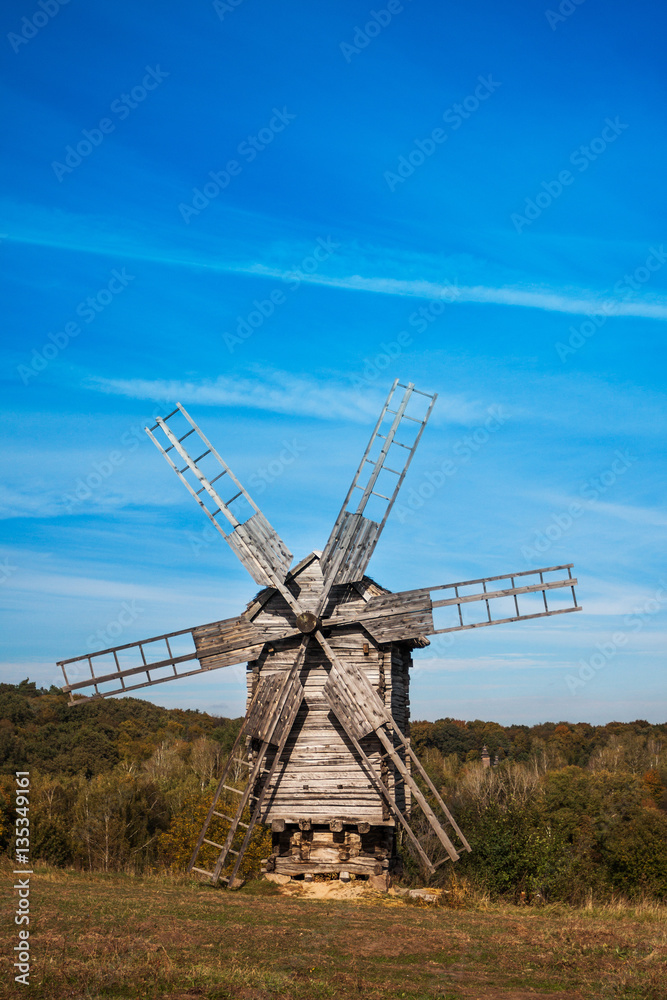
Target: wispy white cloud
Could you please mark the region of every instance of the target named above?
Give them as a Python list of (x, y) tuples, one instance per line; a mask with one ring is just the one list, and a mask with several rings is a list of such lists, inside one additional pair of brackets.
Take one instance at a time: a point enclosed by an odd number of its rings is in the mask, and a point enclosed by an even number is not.
[[(214, 380), (112, 379), (93, 377), (88, 380), (89, 387), (104, 393), (157, 401), (172, 404), (176, 401), (207, 406), (242, 408), (334, 420), (346, 420), (367, 424), (377, 418), (385, 398), (384, 393), (366, 389), (362, 391), (329, 376), (325, 379), (292, 376), (288, 373), (273, 371), (260, 374), (253, 378), (233, 379), (221, 376)], [(488, 413), (482, 403), (467, 399), (461, 394), (441, 394), (434, 414), (436, 421), (467, 425), (484, 418)]]
[[(588, 531), (593, 530), (598, 537), (600, 548), (599, 559), (608, 547), (609, 532), (613, 531), (615, 539), (630, 538), (637, 544), (642, 543), (649, 544), (657, 552), (667, 541), (667, 514), (663, 507), (607, 502), (595, 498), (587, 499), (581, 495), (560, 493), (553, 491), (540, 493), (529, 489), (520, 495), (525, 498), (524, 509), (539, 510), (540, 521), (532, 525), (526, 535), (526, 546), (530, 548), (537, 543), (543, 544), (546, 530), (553, 534), (557, 529), (559, 537), (571, 531), (576, 535), (587, 526)], [(580, 512), (573, 518), (567, 513), (570, 508), (575, 508)], [(609, 522), (622, 522), (617, 525)]]
[[(357, 274), (350, 274), (337, 277), (319, 273), (300, 276), (307, 283), (353, 291), (430, 300), (444, 299), (449, 302), (488, 304), (532, 308), (568, 314), (606, 316), (627, 316), (667, 320), (667, 301), (657, 297), (650, 301), (633, 301), (612, 296), (605, 296), (588, 291), (570, 292), (532, 286), (525, 287), (473, 285), (462, 285), (416, 279), (401, 279), (382, 277), (368, 277)], [(246, 273), (287, 280), (295, 276), (293, 271), (256, 264), (244, 269)]]
[[(503, 649), (503, 635), (500, 626), (493, 629), (498, 651), (494, 652), (486, 648), (469, 656), (441, 652), (433, 638), (433, 646), (416, 654), (412, 676), (416, 677), (423, 673), (430, 674), (495, 672), (501, 670), (506, 672), (532, 670), (570, 670), (599, 649), (599, 645), (609, 643), (614, 635), (625, 634), (626, 640), (617, 646), (619, 656), (642, 662), (642, 668), (663, 661), (666, 635), (664, 615), (645, 615), (646, 625), (640, 628), (636, 625), (630, 628), (621, 617), (614, 621), (602, 623), (599, 628), (590, 628), (581, 614), (576, 617), (582, 627), (575, 633), (563, 631), (560, 636), (542, 626), (534, 630), (527, 630), (524, 623), (518, 627), (515, 623), (511, 651)], [(541, 645), (547, 649), (543, 654), (535, 651)], [(626, 613), (631, 613), (631, 607), (626, 607)]]
[(470, 657), (449, 657), (445, 658), (431, 657), (418, 658), (413, 669), (413, 676), (423, 673), (435, 674), (457, 672), (503, 671), (562, 668), (572, 666), (569, 660), (560, 661), (552, 658), (531, 656), (514, 653), (509, 655), (502, 654)]
[[(82, 576), (34, 571), (32, 573), (23, 575), (12, 580), (12, 590), (17, 591), (35, 593), (57, 597), (77, 598), (89, 600), (120, 601), (126, 600), (147, 601), (182, 606), (183, 600), (182, 589), (165, 587), (146, 586), (126, 581), (105, 580), (89, 576)], [(188, 596), (193, 600), (199, 596), (210, 601), (210, 595), (202, 590), (200, 595), (191, 591)]]
[[(164, 266), (252, 276), (283, 281), (297, 276), (302, 283), (355, 292), (428, 300), (447, 298), (448, 302), (486, 304), (533, 309), (575, 315), (634, 317), (667, 321), (667, 296), (655, 293), (617, 295), (605, 289), (595, 290), (548, 286), (541, 275), (520, 275), (508, 280), (508, 268), (491, 267), (488, 261), (467, 257), (463, 263), (464, 281), (457, 278), (462, 256), (437, 257), (413, 252), (398, 252), (383, 246), (364, 247), (352, 242), (338, 244), (330, 259), (309, 274), (300, 265), (313, 251), (316, 237), (330, 238), (325, 232), (278, 242), (268, 235), (277, 229), (272, 220), (252, 217), (249, 225), (230, 209), (230, 227), (240, 225), (241, 237), (224, 245), (218, 236), (214, 245), (204, 235), (193, 252), (183, 252), (182, 233), (163, 228), (157, 243), (154, 233), (119, 228), (117, 221), (102, 217), (94, 220), (68, 213), (50, 211), (38, 206), (19, 206), (7, 204), (0, 206), (10, 242), (151, 263)], [(435, 276), (448, 275), (446, 283)], [(251, 239), (245, 236), (249, 229), (254, 233)]]
[(646, 623), (656, 623), (667, 618), (667, 573), (661, 582), (657, 579), (653, 587), (641, 586), (628, 582), (621, 583), (596, 581), (593, 586), (588, 585), (589, 592), (581, 596), (582, 587), (579, 588), (580, 600), (585, 609), (587, 616), (604, 617), (612, 619), (620, 618), (622, 623), (626, 617), (646, 611)]
[(0, 520), (13, 518), (52, 517), (59, 516), (63, 511), (62, 504), (53, 492), (43, 493), (38, 490), (28, 490), (12, 489), (0, 484)]
[(643, 527), (667, 527), (667, 514), (664, 510), (659, 508), (641, 507), (633, 505), (617, 504), (598, 502), (595, 509), (600, 514)]
[(41, 489), (37, 483), (31, 488), (22, 487), (0, 486), (0, 520), (35, 518), (46, 519), (70, 516), (111, 515), (129, 506), (172, 507), (176, 504), (175, 497), (137, 486), (111, 489), (106, 484), (104, 491), (90, 490), (80, 480), (68, 484), (62, 493)]

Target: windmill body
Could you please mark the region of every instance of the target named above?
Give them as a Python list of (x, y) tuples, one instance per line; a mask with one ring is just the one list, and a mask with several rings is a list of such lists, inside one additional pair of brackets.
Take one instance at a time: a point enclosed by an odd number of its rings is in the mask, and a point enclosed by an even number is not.
[[(273, 829), (273, 853), (267, 861), (271, 871), (289, 876), (346, 871), (358, 875), (384, 876), (397, 864), (395, 834), (396, 820), (376, 785), (382, 783), (404, 814), (410, 814), (410, 791), (391, 761), (383, 758), (383, 744), (373, 731), (361, 741), (375, 776), (375, 784), (324, 695), (330, 664), (320, 645), (312, 644), (308, 648), (301, 674), (304, 696), (272, 782), (268, 787), (260, 819)], [(401, 643), (380, 644), (357, 623), (340, 628), (328, 641), (338, 658), (349, 662), (362, 672), (402, 731), (409, 731), (409, 672), (412, 646), (428, 643), (418, 638)], [(298, 638), (267, 644), (258, 658), (248, 664), (248, 710), (261, 680), (287, 674), (298, 652)], [(366, 576), (361, 582), (332, 587), (325, 615), (339, 607), (348, 613), (361, 612), (370, 597), (387, 593)], [(323, 583), (319, 553), (311, 553), (290, 574), (303, 606), (314, 611)], [(261, 609), (253, 609), (255, 624), (266, 627), (289, 612), (282, 597), (273, 590), (261, 593)]]
[[(386, 881), (397, 864), (395, 831), (400, 830), (427, 873), (470, 847), (409, 742), (409, 673), (412, 649), (429, 644), (426, 636), (578, 610), (570, 564), (390, 594), (364, 574), (437, 398), (396, 381), (393, 385), (324, 550), (312, 553), (290, 570), (292, 554), (211, 443), (181, 406), (146, 431), (199, 505), (263, 590), (239, 616), (60, 662), (72, 705), (243, 662), (248, 663), (248, 713), (220, 778), (188, 868), (214, 883), (234, 884), (257, 823), (271, 825), (273, 844), (264, 869), (294, 876), (319, 872), (352, 872)], [(420, 831), (430, 833), (429, 850), (414, 830), (417, 813)]]

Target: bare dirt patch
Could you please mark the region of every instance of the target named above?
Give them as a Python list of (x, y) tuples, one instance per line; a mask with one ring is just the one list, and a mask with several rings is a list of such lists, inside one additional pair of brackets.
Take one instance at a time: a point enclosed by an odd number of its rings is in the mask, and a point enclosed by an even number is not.
[(347, 883), (337, 880), (314, 881), (310, 882), (295, 880), (278, 887), (280, 894), (304, 899), (333, 900), (347, 901), (352, 900), (370, 900), (377, 901), (383, 894), (368, 887), (368, 883), (362, 880)]

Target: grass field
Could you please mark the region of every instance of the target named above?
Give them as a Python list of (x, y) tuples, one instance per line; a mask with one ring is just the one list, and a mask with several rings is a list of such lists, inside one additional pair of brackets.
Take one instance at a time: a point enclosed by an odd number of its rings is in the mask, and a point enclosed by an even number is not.
[(1, 941), (2, 997), (60, 998), (172, 998), (176, 1000), (272, 1000), (279, 997), (300, 1000), (469, 1000), (536, 1000), (631, 998), (635, 1000), (667, 999), (667, 909), (653, 906), (570, 909), (562, 906), (534, 907), (470, 903), (457, 908), (410, 903), (377, 895), (363, 900), (336, 901), (285, 897), (267, 882), (251, 882), (238, 892), (220, 891), (182, 879), (80, 873), (41, 868), (31, 877), (31, 939), (33, 962), (29, 987), (13, 983), (12, 950), (15, 943), (13, 876), (6, 868)]

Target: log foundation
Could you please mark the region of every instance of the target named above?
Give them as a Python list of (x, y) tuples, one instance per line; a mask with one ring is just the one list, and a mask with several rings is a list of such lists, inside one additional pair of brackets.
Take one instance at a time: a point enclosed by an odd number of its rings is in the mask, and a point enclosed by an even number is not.
[(400, 865), (395, 846), (395, 828), (391, 826), (373, 826), (367, 823), (348, 825), (340, 821), (333, 821), (327, 825), (302, 823), (284, 823), (284, 829), (272, 832), (272, 853), (263, 866), (265, 871), (292, 877), (307, 875), (351, 873), (357, 876), (378, 877), (397, 873)]

